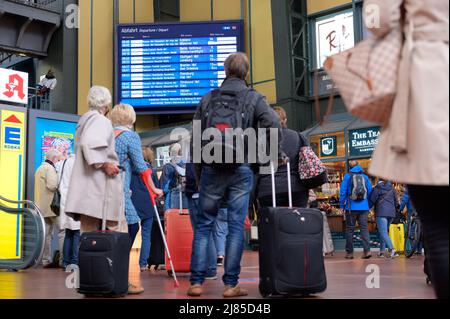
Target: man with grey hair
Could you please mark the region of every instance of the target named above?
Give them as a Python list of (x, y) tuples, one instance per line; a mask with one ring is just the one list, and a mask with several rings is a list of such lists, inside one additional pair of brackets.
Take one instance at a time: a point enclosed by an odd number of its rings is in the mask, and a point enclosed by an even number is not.
[[(62, 155), (57, 149), (50, 149), (46, 154), (44, 162), (40, 166), (35, 173), (34, 199), (37, 205), (42, 211), (45, 222), (45, 245), (43, 259), (44, 268), (54, 267), (53, 262), (51, 246), (54, 230), (59, 229), (59, 217), (51, 210), (51, 204), (58, 187), (58, 176), (55, 166), (60, 160)], [(64, 232), (59, 231), (59, 251), (62, 252), (62, 246), (64, 238)], [(60, 263), (62, 260), (55, 261)]]
[[(248, 291), (238, 285), (240, 266), (244, 245), (244, 223), (249, 204), (249, 199), (253, 184), (253, 175), (250, 146), (255, 146), (248, 143), (241, 151), (244, 161), (233, 158), (232, 162), (218, 158), (212, 163), (203, 156), (202, 163), (196, 163), (196, 176), (200, 190), (199, 209), (194, 237), (191, 267), (190, 287), (187, 293), (190, 296), (201, 296), (203, 292), (202, 286), (207, 274), (207, 255), (209, 242), (218, 214), (221, 203), (225, 203), (228, 209), (228, 233), (225, 250), (226, 254), (223, 281), (225, 286), (223, 297), (236, 297), (248, 295)], [(258, 128), (267, 129), (273, 128), (278, 129), (278, 144), (282, 139), (278, 115), (271, 109), (263, 95), (247, 87), (246, 80), (250, 70), (250, 66), (247, 56), (243, 53), (238, 52), (229, 56), (224, 63), (226, 78), (220, 89), (214, 90), (202, 98), (194, 117), (194, 126), (201, 122), (202, 135), (206, 130), (213, 130), (221, 135), (229, 129), (239, 131), (252, 130), (256, 132)], [(266, 134), (268, 143), (270, 143), (270, 134)], [(277, 145), (278, 155), (281, 159), (281, 152)], [(234, 155), (239, 155), (237, 150)]]
[[(124, 219), (124, 200), (122, 183), (119, 173), (119, 160), (115, 150), (115, 137), (111, 121), (107, 117), (112, 101), (111, 95), (107, 87), (95, 86), (89, 90), (88, 99), (89, 111), (80, 118), (76, 129), (75, 160), (72, 177), (70, 181), (66, 209), (66, 214), (73, 217), (81, 222), (81, 233), (100, 230), (103, 213), (105, 215), (107, 228), (111, 230), (118, 230), (121, 223)], [(122, 226), (126, 233), (126, 222)]]

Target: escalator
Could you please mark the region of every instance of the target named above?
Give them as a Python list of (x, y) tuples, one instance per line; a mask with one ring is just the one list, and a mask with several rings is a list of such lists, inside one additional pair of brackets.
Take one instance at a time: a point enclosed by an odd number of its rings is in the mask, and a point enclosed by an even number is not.
[[(45, 225), (43, 216), (38, 207), (32, 202), (27, 200), (23, 201), (13, 201), (0, 196), (0, 213), (12, 218), (16, 218), (17, 222), (17, 228), (21, 230), (17, 232), (16, 238), (12, 238), (4, 234), (0, 234), (0, 245), (6, 246), (9, 245), (15, 245), (17, 250), (17, 258), (4, 258), (0, 255), (0, 269), (17, 270), (23, 270), (37, 266), (41, 261), (44, 249), (45, 237)], [(6, 206), (6, 203), (14, 205), (16, 207), (24, 207), (22, 208), (13, 208)]]

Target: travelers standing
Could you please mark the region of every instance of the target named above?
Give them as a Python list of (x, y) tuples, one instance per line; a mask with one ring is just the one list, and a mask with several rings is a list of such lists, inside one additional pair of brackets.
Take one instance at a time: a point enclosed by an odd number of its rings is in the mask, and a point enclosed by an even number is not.
[(122, 182), (120, 177), (119, 160), (115, 150), (115, 137), (111, 122), (107, 117), (111, 103), (111, 95), (107, 87), (95, 86), (90, 89), (88, 96), (89, 111), (80, 118), (76, 129), (75, 160), (72, 176), (70, 181), (66, 206), (66, 213), (81, 222), (80, 229), (81, 233), (101, 230), (102, 214), (105, 213), (106, 227), (110, 230), (127, 230), (119, 228), (119, 222), (124, 219), (124, 200)]
[[(136, 210), (141, 221), (141, 234), (142, 242), (139, 261), (141, 271), (146, 271), (148, 259), (150, 255), (152, 229), (155, 212), (151, 199), (151, 195), (141, 178), (139, 173), (133, 170), (130, 187), (132, 203)], [(152, 164), (155, 158), (152, 150), (148, 147), (143, 147), (142, 150), (144, 160), (148, 169), (152, 169), (152, 180), (155, 187), (159, 187), (159, 181), (156, 172), (153, 168)]]
[[(125, 203), (125, 215), (132, 245), (139, 230), (139, 225), (140, 219), (131, 199), (131, 193), (130, 188), (131, 182), (132, 170), (140, 174), (150, 169), (144, 159), (141, 148), (141, 141), (139, 135), (133, 131), (133, 126), (136, 120), (136, 114), (132, 106), (123, 104), (119, 104), (114, 107), (109, 116), (113, 125), (116, 139), (115, 142), (115, 149), (119, 159), (120, 166), (124, 170), (123, 187)], [(159, 196), (163, 193), (155, 187), (153, 180), (150, 175), (148, 182), (154, 193)]]
[[(191, 264), (191, 285), (187, 293), (190, 296), (202, 296), (203, 289), (202, 285), (207, 271), (207, 249), (222, 200), (226, 200), (228, 215), (228, 234), (226, 244), (225, 272), (222, 279), (225, 285), (223, 297), (236, 297), (248, 295), (248, 291), (237, 285), (240, 272), (240, 264), (244, 247), (244, 222), (248, 211), (249, 199), (253, 184), (253, 171), (248, 160), (249, 151), (245, 148), (241, 154), (244, 155), (244, 163), (238, 163), (235, 159), (230, 163), (225, 164), (223, 158), (211, 163), (196, 164), (195, 170), (200, 189), (198, 218), (194, 236)], [(214, 91), (203, 97), (194, 117), (194, 121), (202, 121), (202, 131), (211, 128), (223, 135), (226, 129), (239, 128), (244, 130), (248, 128), (274, 128), (281, 129), (278, 117), (268, 104), (262, 95), (248, 88), (245, 80), (249, 73), (250, 66), (247, 56), (241, 52), (229, 56), (225, 62), (225, 68), (226, 78), (220, 89)], [(231, 105), (236, 111), (231, 114), (226, 108)], [(279, 138), (281, 143), (281, 131), (279, 130)], [(226, 142), (222, 147), (227, 146)]]
[(69, 265), (78, 265), (78, 247), (80, 239), (80, 222), (65, 214), (65, 207), (68, 196), (72, 196), (68, 192), (71, 178), (75, 161), (75, 155), (71, 154), (66, 160), (58, 162), (57, 168), (59, 179), (59, 190), (61, 195), (60, 200), (60, 224), (61, 230), (64, 230), (65, 234), (64, 243), (62, 252), (63, 258), (62, 266), (65, 268)]
[(349, 162), (350, 172), (345, 175), (341, 185), (340, 194), (340, 207), (345, 211), (346, 229), (346, 259), (353, 259), (353, 253), (354, 249), (353, 242), (353, 238), (356, 221), (357, 221), (361, 229), (361, 234), (364, 252), (362, 258), (364, 259), (368, 259), (372, 257), (370, 250), (370, 236), (368, 228), (369, 200), (372, 190), (372, 186), (370, 180), (362, 168), (357, 161), (353, 160)]
[[(449, 2), (440, 0), (421, 1), (417, 0), (398, 0), (394, 1), (366, 0), (365, 5), (375, 5), (379, 8), (378, 12), (390, 13), (380, 17), (378, 26), (369, 30), (377, 37), (381, 37), (403, 22), (407, 42), (404, 47), (398, 79), (398, 89), (389, 125), (382, 130), (378, 145), (374, 153), (370, 174), (408, 185), (409, 194), (422, 222), (425, 244), (428, 251), (430, 267), (435, 291), (438, 298), (449, 298), (449, 209), (449, 200), (429, 200), (438, 198), (447, 199), (449, 188), (449, 89)], [(406, 13), (404, 19), (400, 19), (402, 10)]]
[[(273, 109), (279, 116), (280, 120), (280, 124), (282, 128), (283, 140), (281, 147), (285, 152), (290, 162), (293, 207), (306, 208), (308, 204), (309, 191), (302, 183), (300, 179), (299, 170), (300, 149), (305, 146), (305, 139), (297, 132), (288, 128), (287, 125), (287, 118), (285, 110), (279, 106)], [(289, 207), (288, 192), (287, 165), (280, 165), (275, 175), (275, 187), (278, 206)], [(258, 179), (258, 185), (257, 189), (259, 205), (262, 207), (272, 207), (272, 182), (270, 173), (265, 175), (260, 175)]]
[[(114, 107), (110, 114), (110, 118), (114, 128), (115, 140), (115, 149), (119, 159), (120, 166), (124, 172), (122, 179), (123, 183), (123, 191), (125, 203), (125, 216), (131, 241), (130, 251), (132, 247), (139, 229), (139, 224), (141, 220), (131, 200), (131, 190), (130, 190), (132, 170), (140, 174), (150, 169), (144, 160), (141, 148), (141, 141), (139, 135), (132, 130), (136, 119), (136, 114), (132, 106), (124, 104), (119, 104)], [(158, 196), (162, 196), (162, 191), (156, 188), (150, 174), (148, 181), (152, 192)], [(143, 287), (130, 284), (129, 294), (138, 294), (144, 292)]]
[(391, 183), (381, 179), (374, 189), (370, 197), (370, 207), (374, 207), (377, 222), (377, 226), (380, 238), (380, 249), (379, 258), (385, 258), (386, 245), (388, 249), (390, 258), (394, 258), (399, 256), (395, 250), (392, 242), (389, 236), (389, 228), (396, 215), (399, 205), (395, 190)]
[(186, 164), (182, 157), (182, 146), (178, 143), (171, 145), (169, 152), (170, 156), (169, 163), (166, 163), (163, 167), (161, 178), (161, 186), (165, 196), (164, 200), (165, 206), (164, 204), (165, 210), (177, 208), (180, 208), (180, 191), (181, 193), (181, 204), (183, 207), (187, 207), (187, 203), (185, 194), (183, 194), (183, 188), (182, 181), (185, 177), (186, 174), (185, 169)]
[[(55, 165), (59, 162), (61, 156), (60, 152), (54, 149), (51, 149), (47, 152), (45, 161), (40, 166), (35, 173), (35, 177), (34, 198), (37, 205), (42, 211), (45, 222), (45, 245), (43, 259), (43, 264), (44, 268), (48, 268), (53, 267), (51, 244), (53, 239), (54, 230), (60, 228), (58, 216), (52, 211), (51, 204), (58, 188), (58, 177)], [(64, 237), (64, 233), (60, 231), (59, 234), (59, 247), (61, 253)]]

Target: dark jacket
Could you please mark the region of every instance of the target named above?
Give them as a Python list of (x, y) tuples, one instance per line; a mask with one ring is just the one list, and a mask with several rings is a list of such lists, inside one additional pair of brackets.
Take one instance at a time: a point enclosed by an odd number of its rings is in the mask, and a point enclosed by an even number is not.
[[(282, 138), (280, 121), (278, 116), (269, 105), (263, 95), (253, 90), (247, 97), (247, 103), (245, 107), (246, 111), (246, 118), (248, 119), (248, 123), (247, 127), (253, 127), (256, 131), (260, 128), (267, 128), (265, 129), (275, 128), (279, 129), (278, 134), (279, 144), (281, 144)], [(220, 89), (220, 90), (237, 92), (241, 92), (249, 89), (245, 81), (234, 77), (225, 79)], [(203, 120), (205, 116), (205, 112), (211, 99), (212, 93), (210, 92), (203, 97), (198, 107), (194, 116), (194, 120)], [(196, 174), (200, 174), (201, 166), (196, 164)], [(245, 150), (244, 158), (247, 163), (248, 161), (247, 150)], [(279, 156), (280, 158), (283, 150), (279, 149)], [(270, 135), (266, 133), (269, 142)]]
[[(369, 199), (371, 195), (372, 191), (372, 185), (368, 176), (364, 174), (364, 170), (359, 165), (352, 168), (349, 173), (345, 175), (341, 185), (340, 194), (340, 206), (342, 209), (354, 211), (369, 211)], [(350, 199), (351, 193), (351, 186), (352, 182), (351, 182), (353, 174), (362, 174), (364, 177), (367, 190), (367, 198), (361, 201), (354, 201)]]
[(195, 169), (194, 164), (190, 163), (186, 163), (186, 183), (185, 190), (186, 196), (191, 197), (196, 193), (198, 193), (198, 187), (196, 178), (195, 173)]
[[(131, 193), (131, 199), (134, 206), (140, 218), (143, 219), (153, 218), (154, 214), (154, 209), (151, 200), (149, 192), (146, 186), (142, 180), (139, 173), (133, 172), (132, 174), (130, 187)], [(155, 185), (155, 187), (159, 188), (159, 183), (158, 178), (156, 172), (148, 162), (147, 167), (153, 170), (152, 175), (152, 179)]]
[[(283, 139), (281, 146), (290, 160), (291, 180), (292, 193), (305, 192), (309, 192), (303, 185), (300, 180), (299, 171), (299, 156), (300, 148), (305, 146), (304, 143), (297, 132), (293, 130), (284, 128), (282, 129)], [(287, 165), (279, 166), (275, 176), (275, 188), (277, 194), (288, 193), (287, 169)], [(272, 187), (271, 174), (260, 175), (258, 179), (257, 196), (259, 198), (272, 195)]]
[(376, 217), (385, 217), (396, 218), (396, 212), (399, 206), (395, 190), (391, 183), (386, 183), (380, 182), (374, 189), (370, 197), (370, 206), (375, 208)]

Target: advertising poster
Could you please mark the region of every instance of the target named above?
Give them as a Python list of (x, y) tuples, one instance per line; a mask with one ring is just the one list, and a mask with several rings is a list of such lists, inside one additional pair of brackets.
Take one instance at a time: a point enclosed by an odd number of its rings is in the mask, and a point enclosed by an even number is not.
[[(0, 193), (2, 196), (12, 200), (24, 200), (24, 178), (26, 127), (26, 113), (20, 111), (0, 110)], [(20, 259), (22, 256), (22, 216), (9, 214), (0, 211), (0, 259)], [(1, 202), (3, 206), (14, 208), (19, 208), (15, 205)]]
[(44, 160), (47, 153), (50, 149), (57, 149), (66, 157), (69, 155), (74, 153), (76, 127), (77, 123), (49, 119), (37, 118), (36, 123), (36, 143), (35, 147), (36, 151), (35, 158), (35, 172)]
[(328, 57), (335, 54), (339, 53), (354, 47), (355, 43), (354, 29), (353, 12), (352, 10), (348, 10), (333, 15), (318, 19), (316, 23), (316, 41), (317, 63), (316, 68), (321, 68)]
[(156, 157), (157, 167), (161, 167), (165, 164), (170, 162), (170, 146), (164, 146), (162, 147), (158, 147), (156, 150)]

